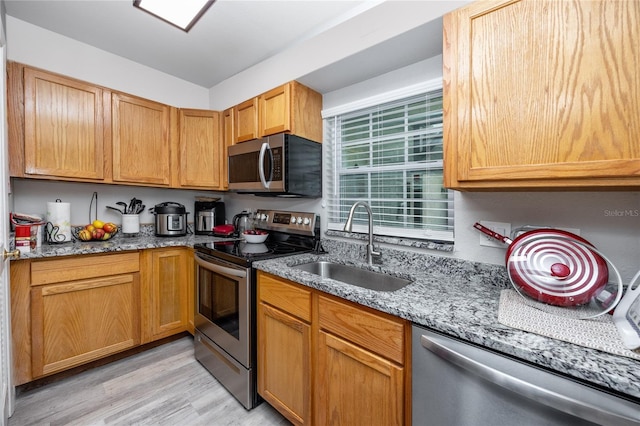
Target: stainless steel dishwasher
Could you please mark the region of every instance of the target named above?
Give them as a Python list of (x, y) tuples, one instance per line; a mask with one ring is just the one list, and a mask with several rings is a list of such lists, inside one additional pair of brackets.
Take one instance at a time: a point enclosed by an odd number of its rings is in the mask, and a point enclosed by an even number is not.
[(597, 424), (611, 426), (640, 424), (640, 404), (588, 386), (551, 372), (421, 327), (414, 325), (412, 335), (413, 341), (412, 366), (412, 425), (467, 426), (586, 425)]

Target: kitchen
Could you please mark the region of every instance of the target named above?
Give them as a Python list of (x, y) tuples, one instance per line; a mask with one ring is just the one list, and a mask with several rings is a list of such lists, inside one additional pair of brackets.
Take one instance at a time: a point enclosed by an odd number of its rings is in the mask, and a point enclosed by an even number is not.
[[(627, 284), (637, 269), (640, 238), (636, 215), (623, 213), (637, 211), (640, 205), (638, 194), (632, 191), (612, 192), (528, 192), (455, 192), (455, 244), (453, 252), (436, 255), (497, 265), (504, 264), (504, 249), (480, 246), (478, 232), (471, 226), (478, 220), (508, 222), (514, 225), (540, 225), (582, 230), (581, 234), (614, 260)], [(223, 109), (285, 81), (298, 78), (315, 70), (292, 71), (285, 63), (274, 71), (265, 66), (251, 69), (208, 91), (90, 47), (7, 16), (7, 58), (46, 69), (171, 104), (196, 108)], [(14, 210), (41, 211), (44, 201), (53, 201), (51, 195), (82, 207), (72, 217), (72, 223), (84, 223), (92, 191), (99, 191), (101, 205), (108, 205), (122, 198), (139, 197), (151, 206), (170, 199), (190, 207), (198, 191), (134, 188), (123, 190), (115, 186), (20, 180), (13, 182)], [(323, 107), (328, 109), (382, 92), (436, 78), (441, 74), (441, 58), (437, 52), (431, 58), (391, 71), (387, 74), (323, 94)], [(323, 200), (282, 200), (260, 199), (247, 195), (224, 194), (227, 210), (232, 213), (251, 207), (286, 210), (315, 212), (325, 221)], [(445, 12), (430, 5), (430, 10), (410, 14), (413, 20), (427, 22), (440, 16)], [(152, 223), (152, 216), (146, 212), (140, 219), (145, 223)], [(402, 21), (406, 17), (403, 13), (396, 26), (418, 25)], [(84, 67), (78, 67), (78, 58), (85, 58)], [(117, 219), (105, 211), (104, 219)], [(305, 62), (297, 56), (296, 63)], [(323, 64), (334, 62), (328, 58)], [(611, 212), (623, 212), (620, 216)]]

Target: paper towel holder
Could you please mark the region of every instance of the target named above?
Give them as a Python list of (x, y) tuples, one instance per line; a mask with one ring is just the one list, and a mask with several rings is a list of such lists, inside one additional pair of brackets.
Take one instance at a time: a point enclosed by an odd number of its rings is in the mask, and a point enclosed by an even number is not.
[(72, 239), (67, 239), (65, 234), (59, 232), (59, 227), (50, 222), (46, 222), (45, 227), (44, 227), (48, 245), (49, 244), (57, 244), (64, 243), (72, 241)]

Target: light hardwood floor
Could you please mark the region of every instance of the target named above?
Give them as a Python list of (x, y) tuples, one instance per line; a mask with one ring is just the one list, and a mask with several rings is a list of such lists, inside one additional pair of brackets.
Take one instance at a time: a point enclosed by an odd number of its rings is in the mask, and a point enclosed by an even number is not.
[(227, 392), (193, 357), (193, 338), (185, 337), (180, 339), (132, 356), (29, 391), (18, 393), (14, 415), (9, 419), (8, 426), (31, 425), (176, 425), (182, 426), (215, 425), (289, 425), (288, 421), (265, 402), (249, 412)]

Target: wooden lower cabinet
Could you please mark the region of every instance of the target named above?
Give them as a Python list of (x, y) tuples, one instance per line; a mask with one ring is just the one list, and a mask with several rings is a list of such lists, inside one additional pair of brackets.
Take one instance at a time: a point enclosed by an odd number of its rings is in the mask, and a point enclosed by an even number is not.
[(403, 425), (403, 370), (401, 366), (332, 334), (320, 331), (318, 341), (318, 360), (317, 364), (318, 378), (318, 385), (315, 389), (316, 409), (316, 424), (369, 425)]
[(31, 291), (32, 337), (32, 366), (34, 378), (67, 369), (77, 365), (137, 346), (140, 342), (139, 311), (139, 273), (134, 273), (34, 287)]
[(184, 247), (176, 247), (120, 253), (70, 256), (12, 261), (10, 266), (11, 316), (14, 384), (19, 385), (136, 347), (142, 344), (193, 329), (194, 296), (193, 285), (193, 249)]
[(189, 281), (189, 248), (162, 248), (145, 250), (141, 253), (142, 258), (144, 275), (143, 276), (144, 283), (142, 292), (143, 298), (142, 310), (143, 323), (142, 327), (143, 335), (142, 343), (146, 343), (166, 337), (187, 330), (188, 324), (188, 293)]
[[(139, 258), (137, 253), (83, 256), (29, 262), (28, 282), (14, 283), (12, 274), (12, 289), (16, 285), (21, 296), (12, 301), (12, 308), (25, 310), (14, 305), (19, 302), (25, 303), (24, 297), (28, 291), (30, 330), (21, 324), (13, 324), (14, 339), (29, 338), (31, 368), (29, 380), (54, 373), (140, 345), (140, 295)], [(21, 357), (17, 361), (28, 361)], [(18, 373), (25, 368), (17, 368)]]
[(258, 391), (261, 396), (294, 424), (303, 425), (311, 424), (311, 317), (311, 292), (274, 279), (269, 276), (261, 275), (259, 287), (258, 318)]
[(410, 325), (407, 321), (346, 301), (263, 272), (258, 272), (258, 393), (294, 424), (402, 425), (410, 425)]

